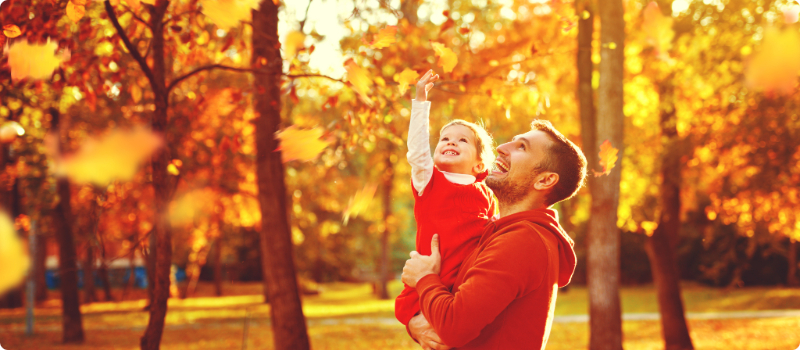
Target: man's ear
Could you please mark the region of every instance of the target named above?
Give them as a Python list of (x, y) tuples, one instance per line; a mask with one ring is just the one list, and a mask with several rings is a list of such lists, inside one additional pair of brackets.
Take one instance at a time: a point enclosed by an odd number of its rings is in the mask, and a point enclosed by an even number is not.
[(556, 185), (559, 180), (559, 176), (557, 173), (549, 172), (542, 172), (537, 178), (534, 183), (534, 188), (539, 191), (548, 190), (552, 188)]

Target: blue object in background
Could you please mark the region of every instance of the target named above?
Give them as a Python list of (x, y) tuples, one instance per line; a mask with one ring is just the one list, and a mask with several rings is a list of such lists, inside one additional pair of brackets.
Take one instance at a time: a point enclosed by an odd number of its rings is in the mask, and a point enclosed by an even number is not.
[[(109, 274), (118, 276), (122, 274), (122, 278), (113, 278), (109, 276), (112, 286), (121, 286), (126, 284), (130, 276), (131, 272), (129, 268), (124, 268), (126, 269), (109, 270)], [(137, 288), (147, 288), (147, 274), (145, 266), (138, 266), (134, 268), (134, 286)], [(57, 269), (48, 269), (45, 274), (45, 280), (48, 289), (57, 289), (60, 284), (60, 278)], [(175, 279), (178, 283), (186, 280), (186, 276), (185, 269), (181, 268), (177, 268), (175, 271)], [(79, 288), (83, 288), (84, 282), (84, 273), (82, 269), (78, 271), (78, 284)], [(95, 270), (95, 287), (102, 287), (103, 285), (97, 274), (97, 270)]]

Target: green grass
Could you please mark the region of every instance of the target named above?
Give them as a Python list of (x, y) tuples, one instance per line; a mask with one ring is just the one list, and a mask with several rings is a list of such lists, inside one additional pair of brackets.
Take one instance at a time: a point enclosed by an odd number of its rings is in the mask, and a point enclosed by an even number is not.
[[(270, 306), (262, 303), (261, 284), (225, 285), (226, 297), (211, 297), (211, 286), (201, 284), (196, 297), (187, 299), (171, 299), (162, 349), (241, 349), (244, 320), (249, 314), (250, 326), (247, 339), (247, 349), (270, 349), (272, 342), (271, 329), (268, 322)], [(420, 349), (410, 340), (401, 324), (322, 324), (334, 319), (369, 317), (393, 318), (394, 300), (376, 300), (369, 284), (332, 283), (319, 286), (321, 294), (303, 297), (305, 311), (309, 324), (309, 335), (314, 349)], [(141, 310), (146, 301), (140, 299), (111, 303), (100, 302), (82, 306), (87, 340), (84, 345), (60, 345), (60, 306), (57, 293), (51, 293), (51, 299), (36, 310), (37, 334), (32, 338), (23, 337), (24, 309), (0, 310), (0, 344), (8, 350), (25, 349), (138, 349), (137, 344), (147, 322), (147, 313)], [(795, 349), (800, 343), (800, 318), (772, 318), (768, 319), (706, 320), (688, 321), (696, 349)], [(768, 288), (715, 289), (696, 285), (685, 285), (683, 291), (687, 312), (792, 309), (800, 309), (800, 289)], [(628, 321), (623, 324), (626, 349), (663, 349), (658, 321)], [(585, 349), (588, 342), (588, 323), (555, 323), (552, 329), (548, 349)], [(652, 286), (622, 288), (621, 297), (624, 313), (657, 312)], [(586, 314), (587, 309), (587, 290), (581, 287), (573, 287), (558, 296), (556, 315)], [(396, 281), (389, 286), (393, 294), (398, 294), (403, 285)]]

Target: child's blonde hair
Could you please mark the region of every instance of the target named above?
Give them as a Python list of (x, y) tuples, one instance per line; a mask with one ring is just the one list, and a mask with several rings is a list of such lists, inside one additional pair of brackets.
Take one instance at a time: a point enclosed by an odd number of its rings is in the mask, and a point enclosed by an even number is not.
[(474, 133), (476, 140), (476, 147), (479, 160), (484, 164), (484, 171), (489, 170), (495, 161), (494, 146), (494, 142), (492, 138), (482, 125), (459, 119), (456, 119), (451, 121), (441, 128), (440, 134), (447, 128), (454, 125), (460, 125), (469, 128)]

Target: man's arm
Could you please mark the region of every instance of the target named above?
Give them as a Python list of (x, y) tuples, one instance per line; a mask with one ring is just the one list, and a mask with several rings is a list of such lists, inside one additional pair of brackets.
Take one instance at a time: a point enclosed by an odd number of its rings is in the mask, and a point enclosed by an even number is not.
[(407, 158), (412, 168), (412, 183), (418, 195), (422, 195), (423, 191), (432, 177), (434, 165), (430, 150), (429, 121), (430, 102), (427, 101), (427, 93), (433, 86), (433, 81), (438, 80), (438, 75), (433, 75), (432, 71), (428, 71), (419, 81), (417, 85), (416, 99), (412, 100), (412, 108), (410, 120), (407, 144), (408, 148)]
[(517, 298), (537, 288), (543, 279), (548, 268), (548, 254), (545, 244), (537, 233), (526, 230), (510, 232), (494, 239), (479, 255), (474, 265), (467, 270), (464, 282), (455, 294), (451, 293), (441, 282), (438, 275), (428, 274), (417, 281), (416, 288), (420, 296), (420, 305), (424, 316), (431, 324), (445, 344), (456, 347), (460, 347), (475, 339), (486, 326), (490, 323)]
[(412, 318), (407, 326), (408, 333), (425, 349), (447, 350), (452, 348), (442, 342), (440, 338), (433, 328), (423, 315), (419, 314)]

